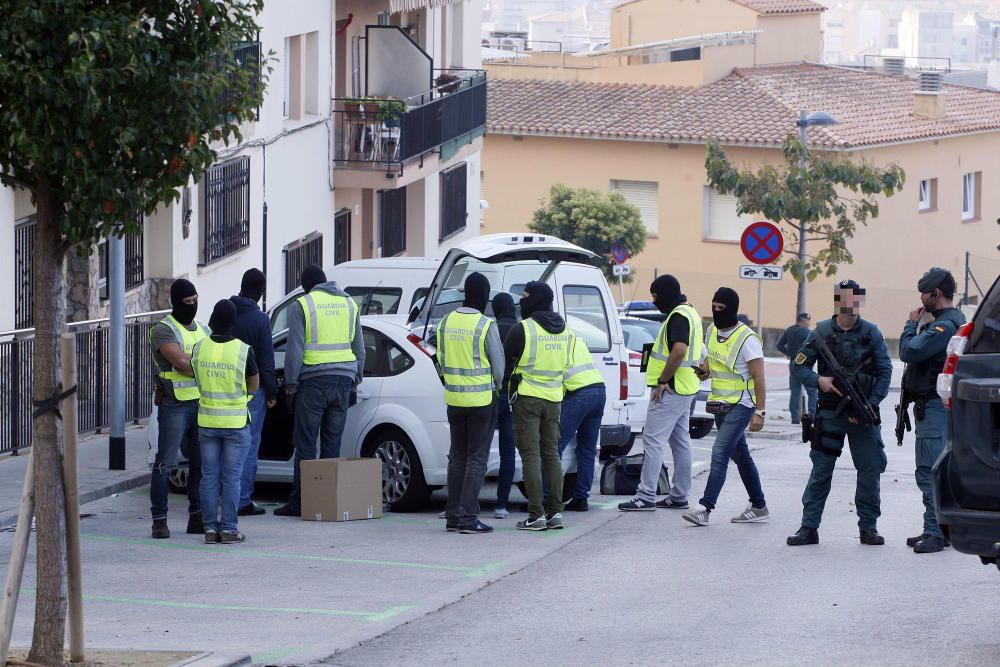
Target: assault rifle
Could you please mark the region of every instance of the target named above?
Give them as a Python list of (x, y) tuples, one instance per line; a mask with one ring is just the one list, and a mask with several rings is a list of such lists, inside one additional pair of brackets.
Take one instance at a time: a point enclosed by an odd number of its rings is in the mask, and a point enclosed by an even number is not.
[(895, 433), (898, 446), (902, 446), (905, 432), (912, 431), (912, 427), (908, 409), (909, 405), (912, 401), (912, 398), (905, 389), (901, 389), (900, 394), (900, 402), (895, 406), (896, 418)]
[(866, 426), (876, 426), (881, 424), (880, 415), (868, 401), (856, 378), (846, 372), (834, 356), (822, 335), (814, 331), (814, 338), (817, 343), (817, 351), (832, 374), (835, 388), (839, 390), (843, 397), (835, 411), (834, 416), (840, 416), (850, 408), (853, 416)]

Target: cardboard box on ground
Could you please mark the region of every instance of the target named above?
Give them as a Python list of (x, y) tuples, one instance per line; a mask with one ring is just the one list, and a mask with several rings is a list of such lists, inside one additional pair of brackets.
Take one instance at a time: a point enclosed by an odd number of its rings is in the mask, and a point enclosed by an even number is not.
[(382, 462), (377, 458), (342, 457), (331, 459), (306, 460), (301, 462), (302, 505), (301, 520), (334, 522), (378, 518), (382, 517)]

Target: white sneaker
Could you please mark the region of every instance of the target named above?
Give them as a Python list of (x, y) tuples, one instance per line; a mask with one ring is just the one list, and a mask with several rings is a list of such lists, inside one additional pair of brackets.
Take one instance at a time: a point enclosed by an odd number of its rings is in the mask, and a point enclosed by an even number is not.
[(705, 526), (709, 524), (709, 516), (711, 511), (701, 504), (697, 504), (693, 509), (683, 513), (683, 518), (688, 521), (696, 525)]
[(505, 508), (496, 508), (493, 513), (493, 517), (497, 519), (505, 519), (509, 517), (509, 511)]
[(749, 503), (745, 511), (739, 515), (732, 518), (731, 523), (744, 523), (767, 522), (770, 517), (768, 508), (756, 508), (751, 505)]

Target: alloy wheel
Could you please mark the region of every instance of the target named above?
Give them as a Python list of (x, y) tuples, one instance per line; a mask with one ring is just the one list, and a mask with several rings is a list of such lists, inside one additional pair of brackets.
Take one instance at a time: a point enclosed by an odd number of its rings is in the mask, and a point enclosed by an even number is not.
[(410, 458), (403, 444), (393, 439), (388, 439), (379, 444), (374, 453), (382, 462), (383, 497), (389, 503), (399, 502), (406, 493), (411, 483), (411, 465)]

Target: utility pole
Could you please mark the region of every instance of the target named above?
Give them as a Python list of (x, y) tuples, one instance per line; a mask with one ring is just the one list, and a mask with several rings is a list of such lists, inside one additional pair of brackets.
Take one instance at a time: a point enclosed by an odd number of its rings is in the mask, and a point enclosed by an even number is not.
[[(802, 274), (798, 285), (797, 302), (797, 310), (796, 314), (808, 311), (807, 306), (807, 298), (805, 269), (807, 256), (806, 241), (806, 224), (804, 220), (800, 220), (798, 229), (799, 235), (799, 242), (798, 255)], [(798, 122), (800, 143), (802, 147), (799, 163), (800, 174), (805, 178), (805, 171), (807, 167), (806, 154), (808, 139), (808, 117), (806, 109), (802, 108), (799, 112), (799, 118)]]
[(124, 325), (125, 257), (124, 239), (120, 236), (113, 236), (108, 239), (109, 255), (110, 339), (110, 417), (109, 470), (125, 470), (125, 406), (124, 373), (125, 350)]

